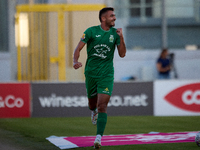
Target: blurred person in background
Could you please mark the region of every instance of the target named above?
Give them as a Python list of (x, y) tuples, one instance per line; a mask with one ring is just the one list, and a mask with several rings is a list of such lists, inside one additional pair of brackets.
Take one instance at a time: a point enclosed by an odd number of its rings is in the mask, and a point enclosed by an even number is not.
[(170, 79), (170, 77), (171, 65), (170, 60), (168, 56), (169, 56), (168, 54), (168, 50), (169, 49), (166, 48), (162, 49), (162, 50), (158, 59), (157, 58), (156, 68), (157, 66), (158, 75), (158, 79)]

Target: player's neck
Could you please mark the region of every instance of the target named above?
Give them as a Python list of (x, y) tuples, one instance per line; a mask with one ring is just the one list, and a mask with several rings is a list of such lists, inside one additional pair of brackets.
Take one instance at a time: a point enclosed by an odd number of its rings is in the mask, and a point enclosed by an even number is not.
[(110, 30), (110, 27), (105, 25), (106, 24), (101, 24), (101, 28), (106, 31)]

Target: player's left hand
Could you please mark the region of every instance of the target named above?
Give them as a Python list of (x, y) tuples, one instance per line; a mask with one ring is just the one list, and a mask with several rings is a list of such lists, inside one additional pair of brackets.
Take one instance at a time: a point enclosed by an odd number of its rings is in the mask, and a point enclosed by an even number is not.
[(120, 37), (123, 36), (122, 32), (122, 28), (117, 28), (116, 33), (117, 31), (117, 33)]

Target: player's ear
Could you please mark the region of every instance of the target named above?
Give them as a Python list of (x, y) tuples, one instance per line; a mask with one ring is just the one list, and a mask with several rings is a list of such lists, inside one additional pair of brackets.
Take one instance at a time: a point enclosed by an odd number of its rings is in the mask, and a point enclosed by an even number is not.
[(106, 21), (106, 17), (104, 16), (101, 17), (102, 22), (105, 22)]

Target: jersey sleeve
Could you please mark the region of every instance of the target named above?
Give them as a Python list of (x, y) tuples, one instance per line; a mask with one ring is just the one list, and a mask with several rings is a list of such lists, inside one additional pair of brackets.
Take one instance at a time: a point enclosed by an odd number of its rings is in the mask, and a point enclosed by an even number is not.
[(89, 27), (88, 29), (86, 29), (81, 38), (81, 41), (85, 43), (87, 43), (90, 39), (91, 35), (91, 31)]

